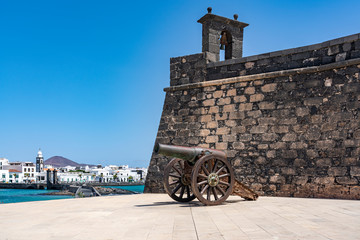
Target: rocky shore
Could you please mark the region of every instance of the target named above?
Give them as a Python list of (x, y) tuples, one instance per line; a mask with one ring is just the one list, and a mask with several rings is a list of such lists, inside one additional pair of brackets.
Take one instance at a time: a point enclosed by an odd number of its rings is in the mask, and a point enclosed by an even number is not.
[(70, 196), (75, 194), (67, 190), (61, 190), (63, 191), (52, 192), (41, 194), (44, 195), (70, 195)]
[(109, 188), (99, 187), (95, 187), (96, 190), (102, 195), (109, 195), (126, 194), (139, 194), (136, 192), (131, 191), (118, 188)]
[[(102, 196), (105, 195), (112, 195), (129, 194), (137, 194), (139, 193), (135, 192), (118, 188), (110, 188), (98, 187), (94, 187)], [(74, 196), (75, 194), (74, 192), (67, 190), (62, 190), (62, 191), (46, 193), (43, 195), (65, 195)]]

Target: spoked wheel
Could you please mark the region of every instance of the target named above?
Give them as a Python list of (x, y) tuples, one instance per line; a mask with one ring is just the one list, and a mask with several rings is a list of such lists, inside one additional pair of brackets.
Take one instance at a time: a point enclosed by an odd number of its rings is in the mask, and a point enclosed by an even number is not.
[(199, 159), (196, 163), (193, 170), (192, 177), (192, 188), (195, 195), (199, 201), (206, 205), (216, 205), (220, 204), (225, 201), (232, 192), (233, 187), (234, 183), (234, 176), (232, 168), (229, 162), (225, 159), (217, 156), (208, 155)]
[(192, 191), (191, 186), (191, 176), (192, 168), (187, 161), (177, 158), (173, 158), (168, 164), (165, 168), (164, 175), (164, 186), (166, 191), (171, 198), (177, 201), (182, 202), (188, 202), (192, 201), (195, 197)]

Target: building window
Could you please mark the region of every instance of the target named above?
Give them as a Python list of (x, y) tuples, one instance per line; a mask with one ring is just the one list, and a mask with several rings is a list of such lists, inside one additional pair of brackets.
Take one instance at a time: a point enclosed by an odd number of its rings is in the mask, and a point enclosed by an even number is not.
[(32, 168), (32, 172), (34, 172), (34, 168)]
[(26, 168), (24, 168), (24, 172), (26, 172)]

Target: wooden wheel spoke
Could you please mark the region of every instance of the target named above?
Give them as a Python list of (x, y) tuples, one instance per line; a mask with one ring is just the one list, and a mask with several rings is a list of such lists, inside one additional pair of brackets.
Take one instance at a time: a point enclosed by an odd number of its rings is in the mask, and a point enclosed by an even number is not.
[(184, 185), (181, 187), (180, 198), (183, 198), (184, 193), (185, 189), (185, 186)]
[(208, 172), (212, 172), (212, 167), (214, 160), (215, 159), (211, 159), (208, 161), (207, 168)]
[(173, 174), (169, 174), (169, 176), (177, 178), (181, 178), (181, 176)]
[(230, 176), (230, 173), (228, 173), (224, 174), (217, 177), (221, 178)]
[(179, 190), (182, 185), (180, 182), (174, 189), (173, 188), (172, 194), (174, 194)]
[(214, 187), (213, 186), (212, 190), (215, 200), (218, 200), (218, 197), (216, 192), (216, 188)]
[(216, 173), (218, 176), (220, 172), (223, 171), (226, 166), (227, 165), (223, 165)]
[(203, 175), (204, 174), (199, 174), (198, 177), (206, 178), (207, 180), (207, 176)]
[(180, 183), (179, 179), (178, 181), (174, 181), (170, 183), (169, 182), (169, 186), (179, 183)]
[(172, 168), (173, 168), (181, 177), (182, 173), (177, 167), (173, 166)]
[(179, 165), (181, 170), (184, 170), (184, 160), (183, 162), (182, 160), (178, 162)]
[(210, 195), (211, 197), (210, 192), (211, 188), (208, 188), (207, 191), (207, 200), (211, 201), (210, 200)]
[(199, 186), (207, 183), (209, 181), (206, 180), (204, 181), (202, 181), (197, 184)]
[(201, 194), (202, 196), (209, 187), (209, 185), (207, 185), (201, 190)]
[(186, 186), (187, 196), (187, 198), (190, 198), (190, 187), (188, 186)]
[(209, 174), (210, 174), (207, 168), (203, 165), (201, 167), (202, 171), (203, 170), (207, 177)]
[(219, 184), (226, 185), (226, 186), (230, 186), (230, 184), (226, 182), (220, 181), (219, 180)]
[(223, 197), (225, 194), (225, 193), (221, 187), (217, 186), (216, 185), (216, 189), (222, 194)]
[(212, 172), (215, 172), (218, 164), (220, 162), (216, 159), (214, 166), (212, 170)]

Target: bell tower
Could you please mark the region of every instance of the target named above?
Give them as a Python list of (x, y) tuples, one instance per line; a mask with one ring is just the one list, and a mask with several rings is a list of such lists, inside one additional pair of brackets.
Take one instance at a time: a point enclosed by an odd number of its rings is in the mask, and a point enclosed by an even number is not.
[(212, 14), (212, 8), (210, 7), (206, 10), (209, 12), (197, 21), (202, 24), (202, 52), (208, 52), (208, 60), (215, 62), (220, 60), (220, 49), (225, 51), (225, 60), (237, 58), (241, 58), (243, 51), (243, 36), (244, 28), (248, 26), (249, 24), (237, 21), (238, 15), (234, 13), (234, 20), (230, 19), (220, 16)]
[(43, 172), (44, 165), (43, 156), (41, 150), (42, 149), (39, 149), (36, 159), (36, 172)]

